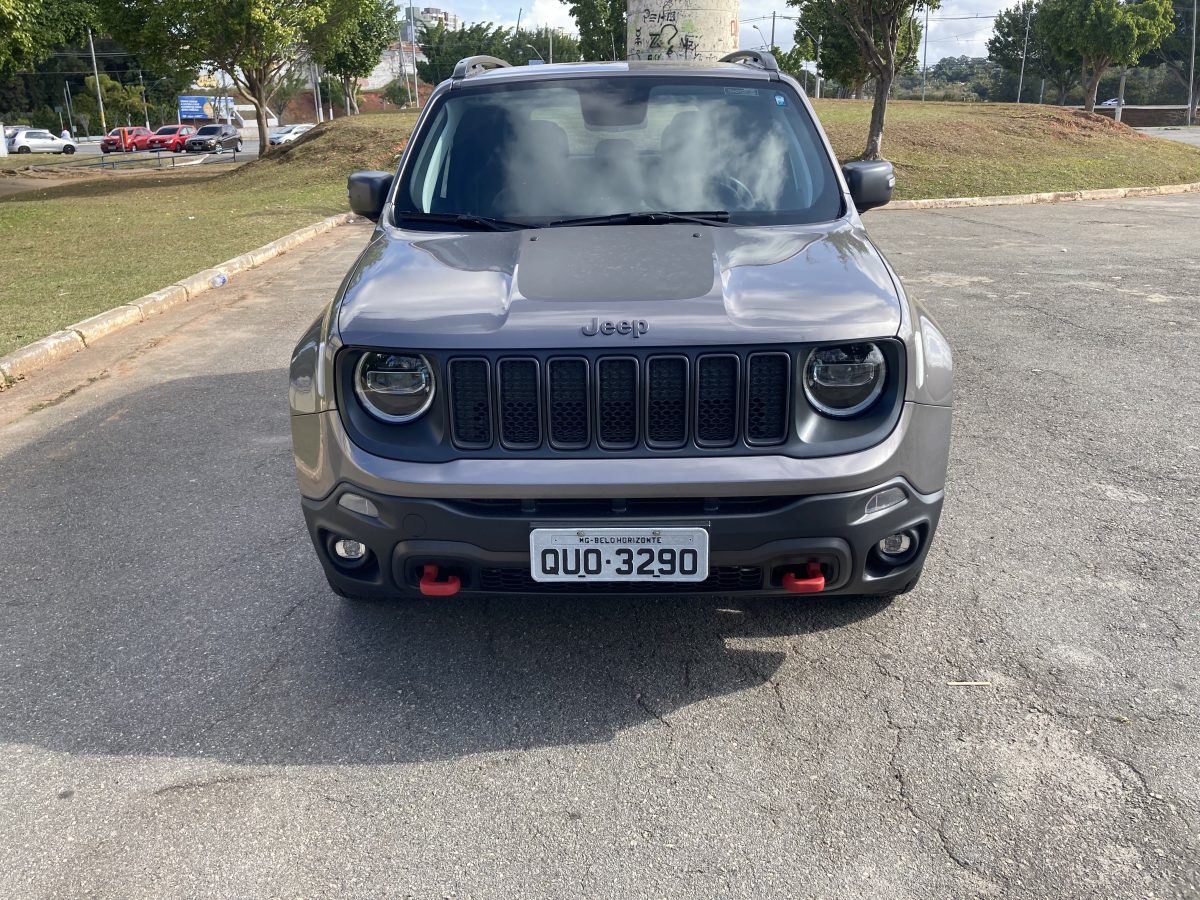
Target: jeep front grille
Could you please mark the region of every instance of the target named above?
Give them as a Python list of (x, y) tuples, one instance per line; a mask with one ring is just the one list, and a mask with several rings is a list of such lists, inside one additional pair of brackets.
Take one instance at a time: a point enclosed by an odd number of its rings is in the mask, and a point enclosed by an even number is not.
[(766, 351), (746, 353), (718, 352), (645, 355), (554, 356), (542, 361), (531, 356), (505, 356), (493, 361), (480, 357), (454, 357), (448, 365), (448, 391), (452, 439), (460, 449), (489, 449), (495, 436), (506, 451), (534, 450), (546, 444), (555, 450), (676, 450), (692, 445), (701, 449), (729, 448), (742, 440), (751, 445), (782, 444), (788, 439), (792, 402), (792, 365), (788, 352)]

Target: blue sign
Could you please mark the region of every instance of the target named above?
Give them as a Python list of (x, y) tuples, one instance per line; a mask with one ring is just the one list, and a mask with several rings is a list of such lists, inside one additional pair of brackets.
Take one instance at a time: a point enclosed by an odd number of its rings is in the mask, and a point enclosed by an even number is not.
[(215, 97), (200, 95), (185, 96), (181, 94), (178, 98), (179, 120), (183, 121), (187, 119), (215, 119), (221, 117), (231, 116), (234, 111), (233, 99), (228, 96)]
[(178, 101), (180, 121), (187, 119), (213, 118), (212, 97), (204, 96), (179, 96)]

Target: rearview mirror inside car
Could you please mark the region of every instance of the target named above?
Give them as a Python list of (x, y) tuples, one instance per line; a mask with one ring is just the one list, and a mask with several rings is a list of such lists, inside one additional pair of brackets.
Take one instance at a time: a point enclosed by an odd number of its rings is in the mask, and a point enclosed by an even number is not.
[(885, 205), (890, 202), (895, 182), (893, 166), (890, 162), (883, 160), (877, 161), (857, 161), (846, 163), (842, 170), (854, 204), (859, 213)]
[(393, 173), (373, 170), (353, 173), (348, 180), (348, 195), (350, 208), (355, 214), (378, 222), (393, 181)]

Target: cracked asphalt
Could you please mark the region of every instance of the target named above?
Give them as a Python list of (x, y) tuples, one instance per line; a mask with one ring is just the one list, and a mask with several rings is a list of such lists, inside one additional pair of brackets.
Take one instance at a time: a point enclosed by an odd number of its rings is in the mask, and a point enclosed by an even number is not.
[(1200, 896), (1198, 604), (1200, 196), (1118, 202), (869, 214), (868, 228), (952, 339), (959, 374), (946, 514), (919, 589), (890, 603), (802, 598), (749, 602), (514, 599), (358, 607), (329, 594), (303, 529), (288, 449), (284, 367), (293, 342), (335, 288), (367, 231), (347, 226), (157, 320), (114, 337), (0, 396), (0, 896), (8, 898), (129, 897), (608, 897), (1151, 898)]

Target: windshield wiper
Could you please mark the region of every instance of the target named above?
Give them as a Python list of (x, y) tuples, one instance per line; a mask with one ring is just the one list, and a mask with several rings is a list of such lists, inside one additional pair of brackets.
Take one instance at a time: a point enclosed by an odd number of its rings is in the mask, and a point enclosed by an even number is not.
[(470, 214), (453, 214), (427, 213), (415, 211), (397, 211), (394, 217), (398, 220), (452, 225), (483, 230), (504, 231), (529, 228), (529, 224)]
[(707, 225), (721, 225), (729, 222), (729, 212), (721, 210), (714, 211), (689, 211), (685, 212), (657, 211), (627, 212), (607, 215), (561, 219), (550, 222), (547, 227), (622, 224), (660, 224), (680, 222)]

